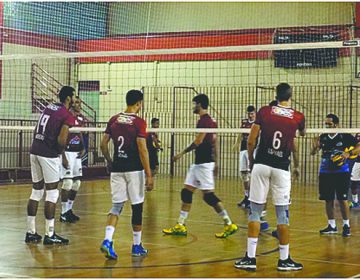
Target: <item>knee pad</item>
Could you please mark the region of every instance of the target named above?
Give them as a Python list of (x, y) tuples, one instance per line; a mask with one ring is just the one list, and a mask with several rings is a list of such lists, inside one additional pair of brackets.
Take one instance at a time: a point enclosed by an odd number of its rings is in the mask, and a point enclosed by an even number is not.
[(257, 203), (250, 202), (250, 209), (249, 218), (248, 216), (249, 221), (256, 222), (260, 222), (260, 218), (263, 210), (265, 206), (264, 204), (255, 204)]
[(277, 206), (275, 207), (276, 211), (277, 221), (277, 225), (283, 224), (288, 225), (289, 223), (289, 218), (288, 205), (283, 205), (285, 206)]
[(77, 191), (79, 190), (81, 183), (81, 181), (79, 180), (74, 180), (72, 185), (71, 190), (78, 192)]
[(213, 192), (209, 192), (211, 193), (205, 193), (203, 197), (204, 201), (209, 205), (213, 207), (217, 205), (217, 203), (221, 201)]
[(42, 198), (44, 193), (44, 189), (39, 190), (33, 189), (32, 188), (32, 192), (30, 198), (30, 199), (36, 201), (40, 201)]
[(182, 202), (190, 204), (192, 203), (193, 192), (192, 192), (185, 188), (183, 188), (181, 192), (181, 198)]
[(59, 190), (57, 189), (53, 189), (51, 190), (46, 190), (46, 196), (45, 201), (52, 202), (52, 203), (56, 203), (58, 199), (59, 195)]
[(139, 203), (139, 204), (132, 205), (132, 224), (135, 225), (142, 225), (142, 217), (143, 207), (143, 203)]
[(63, 189), (67, 191), (70, 191), (72, 187), (73, 184), (73, 180), (71, 179), (65, 179), (63, 180), (62, 189)]
[(243, 182), (249, 182), (250, 180), (250, 173), (248, 172), (241, 172), (241, 177)]
[(118, 216), (121, 213), (124, 206), (124, 202), (120, 202), (122, 203), (113, 203), (112, 207), (109, 212), (109, 214), (116, 215)]

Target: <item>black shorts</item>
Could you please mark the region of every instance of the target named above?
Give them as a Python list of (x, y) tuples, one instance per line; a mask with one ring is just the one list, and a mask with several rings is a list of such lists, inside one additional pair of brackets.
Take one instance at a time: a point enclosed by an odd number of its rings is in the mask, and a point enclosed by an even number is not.
[(150, 153), (149, 151), (149, 158), (150, 168), (151, 170), (155, 170), (158, 165), (159, 165), (159, 162), (157, 152), (155, 153)]
[(344, 172), (346, 173), (319, 173), (319, 194), (320, 192), (319, 200), (335, 200), (335, 193), (337, 200), (348, 200), (348, 193), (350, 185), (350, 173)]

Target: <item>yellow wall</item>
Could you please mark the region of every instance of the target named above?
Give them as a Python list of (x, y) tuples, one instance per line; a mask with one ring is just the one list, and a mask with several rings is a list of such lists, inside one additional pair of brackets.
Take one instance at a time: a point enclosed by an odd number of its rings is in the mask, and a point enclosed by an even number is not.
[[(216, 86), (248, 86), (252, 87), (259, 86), (274, 86), (280, 82), (287, 82), (293, 85), (300, 85), (304, 86), (313, 85), (350, 85), (353, 75), (351, 74), (350, 57), (338, 59), (338, 66), (334, 68), (312, 69), (292, 69), (274, 68), (274, 64), (273, 60), (265, 60), (211, 61), (160, 62), (138, 63), (114, 63), (109, 66), (107, 63), (95, 64), (81, 64), (79, 67), (79, 80), (100, 80), (100, 91), (106, 91), (110, 85), (111, 90), (108, 94), (100, 96), (100, 107), (99, 118), (103, 121), (107, 121), (109, 117), (119, 111), (124, 109), (125, 105), (125, 94), (129, 89), (145, 87), (160, 86), (164, 87), (183, 86), (205, 87)], [(108, 79), (108, 74), (110, 66), (110, 79)]]
[(166, 32), (194, 31), (242, 29), (299, 26), (324, 25), (345, 24), (351, 24), (353, 20), (353, 13), (354, 3), (348, 2), (290, 2), (258, 3), (246, 2), (175, 2), (162, 2), (132, 3), (129, 2), (125, 3), (111, 3), (110, 8), (109, 29), (110, 35), (123, 34), (128, 34)]

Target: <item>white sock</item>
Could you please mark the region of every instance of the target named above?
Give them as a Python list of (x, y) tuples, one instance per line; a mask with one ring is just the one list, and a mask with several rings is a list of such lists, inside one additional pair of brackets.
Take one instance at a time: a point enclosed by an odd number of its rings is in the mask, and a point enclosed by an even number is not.
[(68, 210), (67, 206), (67, 202), (61, 202), (62, 207), (62, 211), (61, 214), (65, 214)]
[(232, 222), (226, 210), (224, 208), (224, 210), (219, 213), (218, 212), (219, 216), (221, 216), (223, 219), (225, 224), (228, 225), (232, 224)]
[(142, 243), (141, 242), (142, 231), (136, 231), (138, 232), (133, 231), (133, 241), (134, 245), (138, 245)]
[(262, 211), (261, 216), (261, 217), (265, 217), (267, 215), (267, 211), (266, 210)]
[(358, 194), (354, 194), (356, 195), (352, 195), (352, 200), (354, 203), (358, 203), (359, 199), (358, 201)]
[(335, 219), (330, 219), (329, 218), (328, 223), (332, 228), (335, 228), (336, 227), (336, 223)]
[(45, 226), (45, 234), (50, 237), (52, 237), (54, 234), (54, 227), (55, 219), (46, 219)]
[(67, 205), (68, 210), (71, 210), (73, 206), (74, 201), (72, 200), (68, 200)]
[(27, 216), (27, 222), (28, 232), (34, 234), (36, 233), (36, 226), (35, 219), (36, 221), (36, 216)]
[(350, 227), (349, 219), (347, 220), (343, 220), (343, 226), (346, 225)]
[(244, 193), (246, 197), (249, 197), (249, 191), (247, 190), (245, 190)]
[(289, 255), (289, 244), (285, 245), (283, 245), (279, 244), (280, 260), (284, 260), (288, 259)]
[(185, 223), (186, 218), (187, 219), (189, 212), (181, 210), (180, 213), (180, 215), (178, 219), (178, 223), (182, 225), (186, 224)]
[(248, 237), (247, 240), (247, 254), (249, 258), (255, 258), (256, 256), (256, 250), (257, 246), (258, 238), (254, 238)]
[(110, 226), (106, 226), (105, 235), (105, 240), (109, 240), (111, 242), (113, 238), (114, 230), (115, 232), (115, 228), (116, 227), (112, 226), (108, 225)]

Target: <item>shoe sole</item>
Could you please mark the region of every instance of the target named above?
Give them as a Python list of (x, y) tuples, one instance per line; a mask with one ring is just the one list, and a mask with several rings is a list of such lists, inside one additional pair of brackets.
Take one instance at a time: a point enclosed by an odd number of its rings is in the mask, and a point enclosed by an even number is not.
[(58, 242), (54, 243), (56, 242), (51, 243), (43, 242), (43, 245), (68, 245), (69, 243), (70, 242), (66, 242), (56, 243)]
[(42, 239), (38, 240), (35, 240), (31, 241), (27, 240), (29, 241), (25, 240), (25, 243), (30, 244), (36, 244), (41, 243)]
[(334, 232), (322, 233), (319, 234), (322, 235), (327, 235), (338, 234), (338, 231)]
[(238, 266), (240, 265), (234, 265), (235, 268), (249, 271), (256, 271), (256, 265), (244, 265)]
[(167, 233), (163, 231), (163, 234), (167, 235), (182, 236), (187, 236), (187, 233)]
[(288, 267), (286, 268), (282, 267), (278, 267), (277, 270), (280, 271), (296, 271), (304, 269), (302, 267), (300, 268)]
[(135, 257), (141, 257), (149, 255), (147, 254), (149, 253), (141, 254), (133, 254), (132, 252), (132, 256)]
[(103, 248), (102, 246), (100, 249), (100, 250), (103, 254), (104, 253), (106, 258), (108, 259), (117, 260), (117, 257), (115, 257), (111, 256), (108, 250)]

